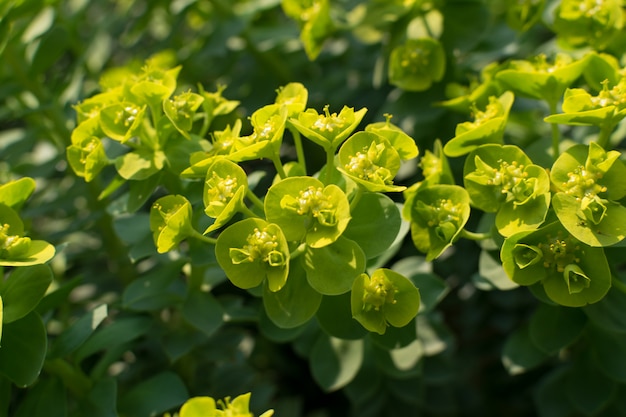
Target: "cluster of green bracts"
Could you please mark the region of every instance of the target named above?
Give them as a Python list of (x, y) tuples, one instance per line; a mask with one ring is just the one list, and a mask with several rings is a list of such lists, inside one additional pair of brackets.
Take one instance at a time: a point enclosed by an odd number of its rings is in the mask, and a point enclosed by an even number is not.
[[(600, 300), (612, 285), (602, 248), (623, 240), (626, 211), (620, 201), (626, 194), (626, 186), (619, 182), (626, 170), (617, 151), (609, 150), (610, 134), (625, 113), (623, 71), (609, 55), (592, 53), (577, 59), (561, 53), (551, 61), (543, 55), (526, 61), (512, 61), (486, 68), (482, 83), (439, 105), (472, 113), (474, 120), (460, 123), (451, 139), (424, 154), (419, 164), (425, 179), (407, 188), (393, 182), (402, 164), (419, 156), (413, 139), (387, 119), (356, 131), (367, 110), (344, 107), (337, 113), (307, 108), (308, 90), (297, 82), (279, 88), (275, 101), (254, 111), (249, 118), (251, 133), (242, 134), (243, 122), (235, 117), (220, 130), (208, 131), (215, 117), (230, 114), (238, 105), (217, 93), (176, 93), (176, 69), (168, 69), (155, 59), (136, 71), (126, 70), (103, 77), (103, 92), (78, 105), (79, 119), (68, 154), (71, 166), (89, 182), (107, 166), (113, 166), (117, 174), (103, 196), (129, 181), (129, 205), (136, 208), (159, 183), (160, 175), (174, 174), (186, 181), (204, 180), (201, 202), (184, 196), (184, 188), (157, 200), (151, 207), (150, 221), (158, 253), (176, 250), (181, 242), (191, 237), (215, 245), (216, 260), (234, 285), (261, 294), (267, 314), (279, 327), (301, 326), (315, 315), (324, 297), (350, 294), (352, 316), (368, 330), (383, 333), (388, 325), (403, 327), (417, 315), (420, 294), (411, 282), (376, 262), (401, 236), (402, 217), (408, 222), (415, 247), (426, 255), (427, 262), (438, 258), (459, 239), (492, 240), (501, 251), (502, 266), (512, 282), (540, 287), (552, 301), (576, 307)], [(551, 113), (545, 120), (552, 124), (552, 136), (544, 148), (552, 158), (552, 166), (536, 162), (518, 146), (506, 143), (508, 121), (517, 97), (544, 101)], [(558, 124), (599, 126), (598, 140), (564, 148)], [(277, 174), (267, 190), (257, 190), (244, 169), (246, 161), (271, 160)], [(308, 175), (302, 137), (323, 148), (327, 162), (316, 174)], [(458, 185), (446, 159), (464, 157), (462, 185)], [(484, 214), (481, 234), (464, 229), (472, 211)], [(297, 159), (284, 163), (282, 152), (287, 133)], [(198, 204), (210, 222), (203, 232), (196, 231)], [(403, 192), (406, 203), (398, 206), (385, 193)], [(571, 85), (582, 77), (597, 95)], [(562, 250), (570, 254), (563, 259), (557, 256)], [(563, 113), (555, 112), (561, 101)]]
[[(610, 134), (625, 114), (626, 96), (624, 72), (610, 55), (590, 53), (577, 59), (564, 54), (557, 55), (552, 63), (544, 55), (525, 61), (512, 61), (485, 70), (484, 81), (467, 94), (439, 104), (457, 110), (471, 110), (476, 120), (458, 124), (455, 137), (421, 161), (425, 180), (404, 191), (407, 203), (404, 213), (412, 221), (412, 236), (417, 248), (426, 254), (428, 259), (434, 259), (459, 238), (490, 239), (499, 247), (504, 271), (516, 284), (531, 286), (536, 294), (544, 294), (553, 302), (566, 306), (581, 306), (602, 300), (611, 286), (612, 279), (603, 248), (617, 244), (625, 238), (626, 210), (621, 201), (626, 195), (626, 168), (618, 151), (611, 150)], [(544, 119), (553, 125), (551, 143), (543, 147), (552, 158), (552, 164), (537, 164), (518, 146), (505, 143), (509, 115), (516, 97), (544, 101), (552, 113)], [(597, 126), (600, 130), (596, 138), (566, 147), (557, 124)], [(482, 222), (484, 233), (472, 233), (464, 229), (472, 208), (493, 216)], [(463, 186), (455, 185), (446, 157), (464, 157)], [(569, 87), (582, 78), (589, 88)], [(562, 103), (563, 113), (556, 113), (557, 103)], [(599, 89), (595, 95), (588, 90)]]
[[(344, 107), (337, 113), (306, 108), (309, 93), (303, 85), (294, 82), (278, 90), (275, 102), (255, 110), (250, 117), (251, 132), (243, 135), (241, 119), (235, 118), (222, 129), (208, 132), (215, 116), (229, 114), (237, 104), (221, 97), (220, 93), (176, 92), (176, 76), (180, 68), (169, 69), (155, 58), (138, 70), (125, 69), (106, 75), (101, 82), (104, 91), (78, 105), (79, 123), (74, 132), (67, 156), (75, 171), (89, 182), (105, 170), (115, 170), (114, 178), (103, 197), (129, 182), (129, 206), (137, 208), (147, 197), (163, 178), (173, 174), (185, 181), (204, 181), (201, 201), (187, 196), (184, 187), (153, 202), (150, 213), (150, 222), (157, 251), (163, 253), (178, 249), (182, 241), (193, 238), (215, 246), (215, 256), (220, 266), (235, 286), (261, 294), (267, 315), (280, 327), (289, 328), (304, 324), (314, 316), (325, 296), (338, 296), (352, 292), (351, 304), (352, 316), (368, 330), (383, 334), (388, 325), (402, 327), (414, 320), (420, 305), (419, 291), (412, 282), (398, 273), (378, 267), (376, 260), (397, 240), (402, 240), (400, 207), (383, 193), (405, 190), (393, 182), (402, 162), (417, 157), (418, 151), (413, 139), (388, 120), (370, 124), (362, 131), (354, 132), (368, 110)], [(277, 174), (268, 190), (254, 190), (244, 168), (246, 161), (271, 160)], [(308, 176), (302, 137), (322, 147), (326, 155), (326, 165), (316, 175)], [(297, 160), (284, 163), (281, 154), (285, 132), (290, 132)], [(196, 230), (198, 204), (209, 223), (203, 232)], [(210, 133), (210, 141), (203, 138)]]
[[(400, 230), (399, 208), (381, 192), (404, 190), (392, 182), (403, 160), (417, 157), (417, 149), (412, 139), (388, 121), (369, 125), (365, 131), (353, 133), (366, 111), (344, 107), (337, 115), (326, 108), (321, 115), (313, 109), (305, 109), (308, 93), (301, 84), (289, 84), (279, 91), (275, 103), (263, 107), (251, 115), (252, 135), (241, 136), (239, 123), (215, 134), (209, 151), (192, 155), (190, 167), (182, 174), (191, 178), (204, 178), (204, 213), (214, 220), (202, 236), (219, 231), (214, 245), (217, 260), (233, 284), (244, 289), (262, 288), (263, 302), (268, 316), (280, 327), (295, 327), (309, 320), (317, 311), (324, 296), (338, 296), (352, 291), (351, 306), (353, 316), (368, 330), (383, 334), (388, 325), (399, 327), (407, 325), (418, 312), (420, 299), (418, 289), (406, 278), (387, 269), (375, 269), (371, 279), (367, 273), (367, 262), (383, 252), (396, 238)], [(185, 238), (197, 235), (191, 226), (191, 204), (183, 196), (167, 196), (156, 202), (152, 209), (152, 225), (159, 251), (170, 250)], [(273, 161), (277, 175), (262, 199), (249, 188), (247, 176), (238, 163), (263, 157)], [(317, 176), (307, 176), (301, 141), (302, 136), (324, 148), (328, 163)], [(280, 154), (285, 129), (292, 132), (299, 160), (283, 165)], [(391, 232), (373, 245), (379, 234), (378, 227), (389, 227)]]

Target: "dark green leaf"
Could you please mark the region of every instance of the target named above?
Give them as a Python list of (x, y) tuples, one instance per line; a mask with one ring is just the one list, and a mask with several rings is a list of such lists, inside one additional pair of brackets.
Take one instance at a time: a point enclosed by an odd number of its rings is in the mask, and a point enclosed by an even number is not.
[(189, 396), (187, 389), (178, 375), (168, 371), (159, 374), (149, 379), (142, 381), (127, 392), (122, 394), (119, 403), (119, 409), (121, 414), (137, 417), (149, 417), (161, 414), (170, 409), (179, 406), (186, 401)]
[(502, 356), (502, 361), (509, 374), (514, 375), (523, 373), (537, 366), (546, 360), (547, 356), (544, 352), (534, 345), (530, 336), (530, 331), (528, 326), (524, 326), (515, 330), (508, 338), (504, 346)]
[(79, 362), (85, 358), (101, 350), (113, 349), (139, 337), (150, 331), (152, 319), (141, 316), (135, 316), (133, 317), (121, 318), (102, 328), (92, 334), (80, 347), (76, 352), (76, 360)]
[(362, 250), (358, 244), (344, 237), (340, 237), (337, 241), (330, 245), (320, 248), (308, 248), (304, 255), (304, 267), (306, 271), (307, 279), (312, 288), (324, 295), (338, 295), (349, 291), (355, 278), (365, 270), (365, 257)]
[(626, 382), (626, 361), (623, 360), (623, 354), (626, 350), (626, 334), (610, 332), (595, 326), (590, 326), (589, 340), (592, 341), (591, 348), (594, 358), (594, 362), (599, 370), (604, 373), (607, 377), (622, 384)]
[(383, 194), (377, 193), (364, 193), (356, 206), (352, 208), (351, 213), (352, 218), (348, 224), (348, 226), (343, 235), (359, 244), (368, 259), (375, 257), (379, 255), (389, 248), (394, 241), (400, 229), (401, 221), (400, 213), (397, 206), (390, 198)]
[(359, 340), (351, 341), (339, 339), (322, 334), (321, 333), (313, 346), (311, 354), (310, 364), (313, 377), (322, 388), (328, 392), (338, 390), (350, 382), (355, 376), (361, 366), (363, 358), (363, 341)]
[(597, 303), (583, 307), (583, 310), (595, 325), (610, 332), (622, 333), (626, 333), (626, 314), (624, 314), (623, 306), (626, 305), (626, 294), (622, 291), (614, 287), (607, 294), (602, 300)]
[(540, 383), (534, 391), (533, 396), (539, 416), (540, 417), (568, 417), (574, 415), (575, 410), (568, 397), (567, 391), (564, 388), (570, 376), (568, 368), (557, 368), (545, 378)]
[(352, 316), (350, 304), (350, 292), (336, 296), (324, 296), (317, 312), (316, 317), (322, 329), (331, 336), (343, 339), (352, 340), (362, 339), (368, 333)]
[(162, 266), (157, 266), (144, 275), (137, 278), (127, 286), (122, 295), (122, 303), (124, 307), (130, 310), (141, 311), (155, 311), (167, 307), (183, 300), (185, 295), (185, 289), (183, 284), (180, 280), (181, 274), (180, 270), (182, 266), (181, 262), (172, 262)]
[(541, 304), (534, 313), (530, 322), (530, 336), (534, 344), (546, 353), (551, 355), (568, 346), (574, 342), (581, 334), (587, 322), (587, 319), (583, 312), (578, 309)]
[(285, 286), (278, 291), (272, 293), (266, 284), (263, 290), (263, 304), (268, 317), (278, 326), (282, 328), (291, 328), (301, 326), (313, 317), (317, 311), (323, 296), (316, 291), (309, 285), (305, 272), (298, 262), (290, 267), (290, 273)]
[(201, 331), (207, 336), (211, 336), (222, 325), (224, 313), (221, 306), (215, 297), (210, 293), (189, 289), (186, 300), (183, 305), (183, 315), (188, 322)]
[(7, 324), (23, 317), (34, 309), (45, 294), (53, 278), (51, 269), (46, 265), (35, 265), (15, 268), (8, 278), (0, 283), (0, 293), (4, 305), (3, 320)]
[(60, 357), (68, 355), (78, 348), (95, 330), (108, 315), (107, 305), (103, 304), (84, 315), (70, 327), (58, 336), (54, 341), (48, 356), (50, 358)]
[(66, 393), (66, 389), (60, 380), (56, 378), (50, 378), (43, 380), (28, 391), (26, 397), (21, 401), (19, 407), (13, 417), (67, 417), (68, 409)]
[(92, 388), (86, 397), (80, 399), (79, 410), (79, 415), (94, 417), (118, 417), (117, 408), (117, 383), (115, 379), (111, 377), (109, 377), (95, 382)]
[(617, 384), (609, 379), (595, 368), (594, 364), (586, 357), (583, 357), (575, 363), (568, 377), (565, 387), (569, 400), (576, 408), (581, 413), (588, 416), (595, 415), (609, 404), (617, 390)]
[(34, 383), (39, 375), (43, 364), (47, 348), (46, 330), (42, 321), (38, 314), (34, 312), (30, 312), (29, 314), (16, 321), (4, 325), (3, 329), (2, 344), (0, 348), (0, 372), (8, 378), (19, 387), (25, 387)]

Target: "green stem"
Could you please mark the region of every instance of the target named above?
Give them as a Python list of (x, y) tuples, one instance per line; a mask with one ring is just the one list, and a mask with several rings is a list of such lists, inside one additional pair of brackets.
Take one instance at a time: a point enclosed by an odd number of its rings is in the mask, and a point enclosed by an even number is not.
[(246, 197), (258, 208), (263, 211), (264, 209), (264, 204), (262, 200), (258, 197), (248, 188), (246, 190)]
[(614, 127), (614, 123), (608, 122), (610, 123), (605, 123), (601, 125), (600, 130), (600, 132), (597, 140), (597, 144), (601, 146), (604, 149), (608, 149), (610, 136), (612, 132)]
[(206, 136), (210, 127), (211, 123), (213, 119), (213, 116), (208, 114), (209, 113), (205, 113), (203, 119), (203, 123), (199, 133), (199, 137), (204, 138), (206, 138)]
[(425, 13), (421, 15), (421, 19), (425, 29), (429, 37), (436, 39), (436, 35), (435, 37), (434, 34), (428, 22), (428, 19), (426, 18), (427, 14), (426, 15)]
[(296, 152), (299, 165), (303, 168), (304, 172), (306, 172), (306, 160), (303, 147), (302, 140), (300, 133), (297, 129), (293, 128), (294, 127), (289, 123), (288, 127), (293, 137), (294, 143), (296, 148)]
[(207, 243), (215, 245), (217, 241), (217, 239), (206, 236), (195, 230), (193, 230), (191, 237)]
[(458, 238), (465, 238), (465, 239), (477, 241), (489, 239), (492, 237), (490, 233), (486, 232), (484, 233), (472, 232), (465, 229), (461, 229), (461, 231), (459, 235), (458, 234)]
[(242, 205), (239, 210), (239, 211), (247, 217), (250, 218), (261, 218), (261, 216), (251, 210), (251, 209), (244, 205)]
[(352, 212), (358, 204), (363, 194), (363, 188), (360, 186), (358, 186), (351, 201), (350, 202), (350, 211)]
[(304, 253), (307, 247), (306, 243), (301, 243), (295, 250), (290, 253), (290, 258), (292, 261), (295, 257), (296, 258)]
[(284, 169), (284, 167), (280, 158), (277, 154), (272, 157), (272, 161), (277, 172), (281, 179), (283, 179), (287, 177), (287, 175)]
[(44, 369), (48, 372), (59, 377), (63, 381), (63, 385), (68, 388), (69, 391), (73, 393), (76, 398), (84, 398), (91, 388), (92, 384), (89, 378), (81, 372), (78, 368), (71, 365), (66, 361), (59, 358), (60, 359), (47, 360), (44, 365)]
[[(551, 126), (552, 136), (552, 147), (553, 157), (555, 161), (559, 155), (560, 133), (558, 124), (552, 122)], [(557, 110), (557, 101), (552, 101), (548, 103), (549, 105), (550, 114), (556, 114)]]

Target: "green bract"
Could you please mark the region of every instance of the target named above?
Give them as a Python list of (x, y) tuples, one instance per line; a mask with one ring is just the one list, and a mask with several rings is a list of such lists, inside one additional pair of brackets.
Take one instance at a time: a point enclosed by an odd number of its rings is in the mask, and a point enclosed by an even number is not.
[(209, 167), (206, 176), (203, 194), (203, 201), (206, 215), (215, 219), (214, 223), (206, 229), (205, 234), (219, 228), (226, 224), (240, 208), (243, 203), (243, 198), (247, 190), (247, 177), (243, 169), (236, 164), (224, 158), (219, 158)]
[(464, 122), (457, 125), (455, 132), (455, 137), (446, 143), (444, 147), (445, 154), (452, 157), (460, 156), (470, 152), (481, 145), (491, 143), (502, 143), (504, 130), (508, 119), (508, 115), (514, 100), (514, 95), (509, 91), (507, 91), (499, 97), (491, 96), (484, 112), (474, 108), (474, 122)]
[(239, 162), (238, 156), (242, 155), (238, 151), (246, 149), (252, 153), (256, 152), (263, 148), (267, 143), (263, 143), (252, 145), (249, 143), (248, 138), (241, 138), (240, 135), (242, 125), (241, 120), (237, 119), (233, 125), (229, 125), (223, 130), (213, 132), (211, 149), (205, 152), (201, 151), (191, 154), (189, 158), (190, 166), (182, 172), (183, 176), (189, 178), (205, 178), (208, 169), (218, 157), (225, 157), (232, 161)]
[(557, 103), (561, 98), (565, 90), (578, 78), (586, 68), (589, 55), (577, 60), (566, 54), (558, 53), (552, 64), (548, 63), (546, 55), (541, 54), (529, 60), (515, 60), (510, 62), (507, 69), (499, 71), (496, 75), (496, 79), (502, 83), (509, 89), (516, 93), (536, 99), (544, 100), (552, 104)]
[(507, 10), (506, 18), (507, 24), (516, 30), (525, 31), (532, 27), (541, 17), (544, 10), (546, 1), (544, 0), (523, 0), (519, 1), (511, 2)]
[(234, 162), (238, 162), (264, 158), (273, 158), (278, 154), (282, 141), (287, 115), (287, 107), (274, 104), (263, 107), (255, 111), (250, 118), (253, 130), (249, 136), (240, 136), (241, 121), (237, 120), (232, 127), (228, 126), (223, 131), (213, 132), (213, 138), (212, 149), (207, 152), (200, 152), (190, 157), (191, 167), (182, 172), (186, 176), (193, 177), (203, 175), (213, 162), (215, 157), (222, 156)]
[(204, 96), (188, 91), (177, 95), (169, 99), (163, 100), (163, 110), (165, 114), (179, 132), (186, 138), (190, 138), (189, 133), (193, 124), (195, 113), (202, 104), (204, 100)]
[(427, 150), (421, 159), (419, 165), (421, 169), (424, 180), (423, 182), (431, 185), (440, 184), (454, 184), (454, 178), (446, 156), (443, 150), (441, 141), (438, 138), (433, 145), (433, 152)]
[(446, 86), (446, 96), (451, 98), (435, 104), (438, 106), (448, 108), (452, 110), (464, 113), (471, 112), (474, 107), (485, 107), (489, 102), (489, 97), (498, 95), (502, 93), (499, 83), (495, 80), (495, 76), (500, 69), (502, 65), (497, 62), (493, 62), (485, 66), (480, 73), (479, 79), (471, 79), (468, 87), (457, 83), (451, 83)]
[(286, 283), (289, 271), (290, 252), (284, 234), (279, 226), (257, 218), (250, 218), (235, 223), (224, 230), (217, 239), (215, 251), (218, 262), (232, 283), (238, 287), (245, 289), (257, 287), (266, 280), (270, 291), (279, 291)]
[(278, 89), (275, 104), (287, 107), (288, 111), (287, 117), (296, 117), (301, 112), (305, 110), (308, 99), (308, 90), (300, 83), (290, 83)]
[(417, 249), (426, 254), (426, 259), (431, 260), (436, 258), (453, 243), (465, 225), (470, 216), (470, 198), (468, 192), (461, 187), (454, 185), (434, 185), (419, 188), (416, 193), (410, 210), (411, 230), (412, 239)]
[[(200, 85), (200, 94), (188, 91), (172, 96), (177, 86), (176, 79), (181, 67), (169, 69), (158, 59), (152, 58), (141, 68), (128, 67), (110, 71), (101, 81), (103, 91), (76, 106), (78, 124), (72, 133), (72, 143), (67, 149), (68, 161), (75, 172), (89, 182), (93, 180), (105, 166), (113, 163), (119, 175), (126, 180), (145, 181), (166, 168), (177, 175), (189, 165), (188, 155), (205, 149), (200, 138), (206, 134), (212, 120), (216, 115), (229, 113), (239, 103), (225, 100), (221, 95), (222, 88), (215, 93), (206, 93)], [(107, 158), (109, 139), (119, 142), (125, 146), (112, 146), (117, 157), (112, 161)], [(149, 183), (139, 186), (149, 188)], [(201, 176), (205, 175), (206, 167)]]
[(150, 228), (153, 234), (153, 238), (158, 252), (163, 253), (170, 251), (182, 241), (193, 234), (194, 230), (191, 223), (192, 215), (192, 208), (190, 203), (183, 195), (169, 195), (158, 199), (153, 204), (150, 211)]
[(406, 160), (418, 157), (419, 152), (414, 140), (400, 128), (390, 122), (392, 115), (386, 114), (386, 121), (368, 124), (365, 128), (365, 132), (372, 132), (377, 134), (387, 140), (396, 151), (402, 160)]
[(396, 47), (392, 50), (389, 62), (389, 67), (388, 74), (390, 83), (408, 91), (422, 91), (426, 90), (435, 82), (440, 81), (445, 73), (446, 63), (445, 53), (441, 44), (438, 40), (431, 38), (422, 38), (418, 39), (409, 39), (402, 45)]
[(55, 252), (55, 248), (50, 244), (44, 241), (38, 240), (32, 240), (28, 237), (24, 235), (24, 228), (23, 223), (18, 214), (10, 207), (4, 204), (0, 204), (0, 245), (0, 266), (23, 266), (41, 264), (46, 262), (54, 256)]
[(617, 201), (626, 196), (626, 165), (619, 159), (620, 151), (606, 151), (594, 142), (589, 145), (577, 145), (569, 149), (556, 160), (551, 170), (550, 176), (554, 187), (558, 190), (553, 197), (553, 206), (557, 216), (568, 232), (581, 241), (590, 246), (607, 246), (618, 242), (626, 237), (626, 208)]
[(585, 90), (581, 88), (567, 89), (564, 95), (564, 99), (562, 107), (564, 113), (560, 114), (551, 115), (545, 118), (545, 121), (552, 123), (559, 123), (575, 125), (593, 125), (602, 127), (607, 126), (611, 129), (621, 120), (626, 116), (626, 78), (621, 78), (619, 82), (610, 89), (608, 79), (602, 82), (602, 90), (598, 95), (593, 96)]
[(264, 310), (268, 317), (274, 324), (280, 328), (287, 329), (296, 328), (306, 323), (314, 316), (318, 309), (322, 300), (322, 294), (314, 289), (309, 283), (303, 266), (301, 262), (291, 262), (289, 270), (289, 278), (283, 287), (278, 291), (271, 291), (268, 285), (264, 285), (262, 297)]
[(417, 191), (420, 187), (439, 184), (448, 184), (453, 185), (455, 181), (446, 156), (443, 151), (443, 147), (441, 142), (438, 138), (433, 145), (433, 151), (426, 150), (419, 163), (424, 180), (416, 183), (404, 190), (403, 194), (405, 201), (402, 210), (402, 214), (405, 219), (411, 219), (410, 211)]
[(26, 177), (11, 181), (4, 184), (0, 185), (0, 204), (3, 204), (15, 210), (19, 210), (25, 202), (32, 194), (35, 191), (36, 185), (35, 181), (29, 177)]
[(199, 85), (199, 93), (203, 96), (202, 106), (204, 113), (206, 130), (210, 126), (213, 120), (216, 116), (229, 114), (239, 105), (239, 101), (233, 100), (229, 100), (222, 96), (222, 92), (227, 88), (223, 85), (219, 85), (216, 92), (206, 92), (203, 87)]
[(285, 127), (288, 110), (287, 106), (276, 104), (267, 105), (253, 112), (250, 119), (253, 129), (253, 133), (248, 139), (242, 138), (253, 144), (268, 144), (260, 151), (251, 155), (249, 159), (258, 159), (266, 157), (270, 158), (279, 153)]
[(366, 266), (366, 258), (364, 253), (360, 246), (354, 241), (342, 236), (331, 244), (317, 248), (308, 246), (305, 250), (304, 255), (300, 257), (303, 266), (306, 273), (307, 280), (311, 287), (321, 294), (328, 295), (338, 295), (343, 294), (349, 291), (356, 277), (364, 271)]
[(300, 26), (300, 37), (306, 53), (310, 60), (314, 60), (320, 54), (324, 41), (334, 32), (334, 25), (331, 19), (330, 12), (330, 0), (282, 0), (281, 3), (285, 14), (297, 21)]
[(353, 108), (344, 106), (339, 114), (329, 112), (329, 106), (324, 106), (324, 114), (318, 114), (316, 110), (312, 109), (308, 109), (304, 112), (300, 113), (297, 118), (291, 118), (290, 123), (305, 137), (321, 146), (327, 150), (336, 150), (339, 146), (356, 128), (361, 121), (368, 109), (363, 108), (355, 112)]
[(269, 189), (265, 198), (265, 214), (268, 221), (279, 225), (288, 241), (305, 241), (310, 247), (319, 248), (328, 245), (337, 240), (346, 228), (350, 220), (350, 211), (348, 199), (344, 192), (336, 185), (324, 186), (322, 182), (312, 177), (299, 176), (287, 178), (278, 182)]
[[(247, 393), (238, 396), (231, 401), (229, 396), (222, 400), (215, 401), (212, 397), (194, 397), (186, 401), (182, 406), (180, 410), (179, 417), (254, 417), (249, 408), (251, 393)], [(273, 410), (268, 410), (259, 417), (271, 417), (273, 414)]]
[(522, 231), (535, 229), (544, 221), (550, 204), (550, 180), (544, 168), (534, 164), (518, 147), (511, 145), (483, 145), (469, 154), (465, 162), (464, 171), (464, 184), (470, 196), (472, 205), (486, 212), (497, 212), (495, 224), (498, 230), (502, 235), (507, 236)]
[(92, 181), (100, 172), (105, 167), (111, 162), (108, 159), (101, 141), (99, 137), (102, 133), (99, 122), (99, 117), (93, 117), (84, 121), (77, 126), (72, 133), (71, 138), (71, 144), (66, 151), (69, 164), (77, 175), (84, 178), (86, 182)]
[(559, 42), (567, 47), (578, 47), (588, 45), (600, 50), (604, 49), (622, 29), (624, 24), (623, 7), (623, 2), (619, 0), (562, 0), (554, 11), (554, 29), (558, 36)]
[(164, 68), (161, 63), (147, 62), (136, 76), (124, 80), (124, 88), (129, 88), (131, 94), (137, 97), (149, 106), (154, 113), (158, 112), (157, 108), (161, 107), (161, 103), (173, 94), (177, 84), (176, 79), (182, 67), (179, 66), (171, 69)]
[(165, 167), (166, 157), (164, 152), (159, 150), (155, 151), (145, 148), (127, 153), (115, 159), (115, 166), (120, 176), (125, 179), (130, 180), (144, 180), (156, 174)]
[(36, 189), (34, 179), (26, 177), (0, 185), (0, 266), (25, 266), (42, 264), (50, 260), (55, 254), (55, 247), (43, 240), (32, 240), (24, 234), (24, 224), (17, 211)]
[(338, 169), (365, 189), (372, 192), (401, 191), (407, 187), (393, 185), (393, 180), (400, 167), (401, 160), (399, 154), (389, 141), (376, 133), (366, 132), (357, 132), (345, 141), (338, 153), (339, 164)]
[(146, 111), (146, 106), (128, 101), (112, 104), (101, 109), (99, 117), (100, 122), (100, 126), (105, 135), (114, 140), (124, 143), (139, 134)]
[(367, 330), (383, 334), (388, 326), (401, 327), (405, 326), (417, 315), (420, 305), (420, 292), (405, 276), (389, 269), (377, 269), (372, 273), (371, 277), (364, 273), (359, 276), (353, 283), (351, 297), (351, 309), (353, 318), (363, 325)]
[(603, 298), (611, 286), (611, 273), (602, 248), (591, 247), (579, 241), (557, 222), (531, 232), (522, 232), (506, 238), (501, 250), (501, 257), (504, 269), (509, 277), (515, 282), (522, 285), (540, 284), (549, 298), (553, 301), (564, 306), (577, 307), (597, 302)]

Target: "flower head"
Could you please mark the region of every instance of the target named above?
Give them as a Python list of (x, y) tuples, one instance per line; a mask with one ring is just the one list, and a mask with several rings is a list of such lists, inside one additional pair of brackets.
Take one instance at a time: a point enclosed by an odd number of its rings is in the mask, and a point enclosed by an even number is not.
[(626, 185), (623, 180), (626, 173), (626, 167), (619, 157), (619, 151), (606, 151), (594, 142), (589, 145), (577, 145), (569, 149), (556, 160), (550, 172), (551, 181), (557, 191), (553, 197), (553, 204), (556, 215), (568, 231), (578, 239), (591, 246), (607, 246), (618, 242), (626, 237), (626, 208), (620, 204), (619, 200), (626, 196)]
[(335, 150), (356, 128), (366, 113), (367, 109), (363, 108), (355, 112), (353, 108), (344, 106), (339, 113), (330, 113), (329, 106), (325, 106), (322, 114), (318, 114), (316, 110), (312, 109), (308, 109), (304, 112), (300, 113), (297, 118), (291, 118), (290, 123), (304, 136), (326, 149), (330, 149)]
[(536, 165), (518, 148), (512, 145), (483, 145), (471, 153), (466, 160), (464, 168), (464, 182), (471, 199), (473, 205), (487, 212), (496, 212), (496, 226), (501, 234), (505, 236), (524, 230), (531, 230), (537, 228), (544, 220), (548, 211), (550, 200), (550, 181), (545, 169)]
[(562, 305), (575, 307), (596, 302), (603, 298), (611, 285), (611, 276), (606, 258), (602, 249), (588, 246), (567, 232), (558, 221), (531, 232), (521, 232), (508, 237), (502, 246), (501, 255), (505, 272), (515, 282), (521, 285), (540, 285), (550, 299)]
[(344, 192), (336, 185), (325, 186), (319, 180), (309, 177), (289, 177), (275, 184), (269, 189), (265, 199), (265, 213), (268, 220), (279, 225), (289, 241), (300, 241), (304, 239), (308, 245), (319, 248), (330, 244), (337, 240), (346, 228), (350, 220), (350, 212), (348, 199)]
[(385, 268), (375, 270), (370, 277), (366, 274), (362, 274), (353, 282), (351, 297), (352, 316), (368, 330), (384, 335), (387, 326), (402, 327), (408, 324), (417, 314), (420, 304), (420, 297), (419, 290), (406, 278), (400, 274)]
[(230, 225), (220, 234), (217, 240), (215, 251), (218, 262), (232, 283), (238, 287), (246, 289), (256, 287), (265, 281), (270, 291), (274, 292), (279, 290), (285, 285), (289, 271), (290, 252), (284, 234), (279, 226), (257, 218), (249, 218)]

